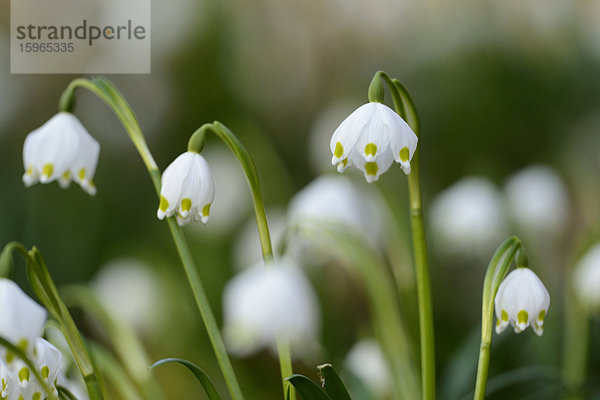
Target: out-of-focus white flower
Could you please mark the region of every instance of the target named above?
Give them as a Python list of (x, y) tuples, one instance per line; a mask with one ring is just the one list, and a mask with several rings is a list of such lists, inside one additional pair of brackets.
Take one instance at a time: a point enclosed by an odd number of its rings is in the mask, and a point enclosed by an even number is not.
[(435, 243), (443, 253), (471, 257), (479, 259), (487, 259), (496, 246), (507, 234), (507, 227), (505, 221), (505, 215), (501, 192), (487, 179), (476, 177), (462, 179), (443, 191), (433, 200), (430, 210), (430, 223)]
[[(0, 279), (0, 316), (0, 335), (16, 346), (26, 351), (32, 351), (35, 344), (36, 340), (41, 334), (46, 318), (46, 310), (38, 304), (24, 293), (16, 283), (7, 279)], [(9, 363), (14, 360), (14, 355), (10, 353), (6, 354), (5, 348), (1, 348), (5, 359)]]
[(38, 182), (47, 183), (58, 180), (61, 187), (65, 188), (69, 186), (71, 180), (75, 180), (87, 192), (91, 195), (95, 195), (96, 189), (92, 180), (96, 169), (100, 148), (99, 144), (87, 131), (73, 114), (61, 111), (39, 128), (33, 131), (26, 137), (23, 149), (23, 159), (25, 171), (23, 178), (24, 183), (28, 187)]
[(411, 171), (410, 162), (417, 146), (418, 138), (406, 122), (396, 113), (384, 104), (372, 102), (360, 107), (344, 120), (336, 130), (331, 139), (330, 148), (333, 155), (332, 164), (337, 166), (338, 171), (341, 172), (349, 166), (354, 165), (364, 172), (367, 182), (372, 182), (378, 179), (381, 174), (388, 170), (394, 160), (400, 165), (407, 176)]
[(379, 398), (382, 398), (390, 393), (392, 379), (388, 365), (378, 344), (374, 339), (363, 339), (355, 344), (351, 349), (345, 360), (345, 364), (349, 371), (361, 380), (370, 391)]
[[(239, 270), (258, 263), (262, 260), (262, 250), (257, 228), (256, 218), (253, 215), (240, 229), (235, 241), (233, 251), (233, 262), (236, 268)], [(284, 209), (267, 209), (266, 211), (272, 247), (276, 254), (281, 245), (288, 227)]]
[(509, 209), (518, 225), (533, 236), (542, 235), (547, 239), (549, 234), (553, 236), (563, 231), (568, 220), (569, 214), (569, 204), (567, 191), (559, 175), (552, 169), (546, 166), (536, 165), (524, 169), (511, 176), (507, 182), (505, 188)]
[(267, 266), (260, 264), (247, 268), (234, 277), (226, 286), (223, 295), (224, 317), (224, 338), (229, 351), (239, 356), (247, 356), (263, 348), (275, 348), (277, 336), (290, 342), (293, 355), (299, 355), (312, 351), (316, 345), (320, 326), (320, 316), (316, 295), (310, 283), (300, 270), (289, 260), (279, 260)]
[(530, 325), (538, 336), (543, 335), (543, 329), (544, 319), (547, 313), (550, 303), (550, 297), (548, 292), (539, 278), (531, 269), (523, 267), (519, 267), (509, 273), (500, 285), (495, 300), (495, 311), (497, 320), (496, 327), (496, 331), (499, 335), (510, 323), (513, 327), (515, 333), (519, 333), (523, 331)]
[(574, 292), (580, 302), (588, 311), (595, 312), (600, 311), (600, 244), (596, 244), (590, 249), (589, 249), (577, 264), (574, 270), (573, 285), (574, 283)]
[(131, 326), (139, 333), (147, 333), (155, 330), (161, 323), (162, 308), (161, 301), (157, 298), (157, 294), (162, 292), (159, 281), (149, 266), (140, 261), (133, 259), (117, 259), (111, 261), (102, 267), (92, 282), (92, 287), (109, 313), (124, 323)]
[(189, 151), (180, 155), (167, 167), (162, 176), (162, 181), (159, 207), (156, 213), (159, 219), (176, 215), (179, 224), (183, 225), (193, 220), (207, 223), (209, 216), (211, 203), (214, 199), (214, 183), (210, 168), (203, 156), (198, 153)]
[[(294, 196), (290, 202), (288, 210), (289, 226), (302, 231), (304, 226), (311, 226), (316, 223), (325, 225), (331, 228), (348, 229), (363, 238), (366, 242), (375, 247), (379, 247), (383, 237), (384, 226), (382, 206), (373, 193), (360, 190), (356, 184), (350, 179), (339, 175), (323, 175), (314, 180)], [(311, 235), (306, 235), (305, 239), (311, 244)], [(318, 238), (312, 238), (318, 241)]]

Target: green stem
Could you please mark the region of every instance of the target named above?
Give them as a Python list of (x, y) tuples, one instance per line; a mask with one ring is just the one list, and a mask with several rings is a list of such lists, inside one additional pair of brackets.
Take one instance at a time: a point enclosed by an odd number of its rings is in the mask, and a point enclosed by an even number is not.
[(482, 295), (482, 325), (480, 349), (476, 381), (474, 396), (474, 400), (483, 400), (485, 396), (489, 366), (493, 326), (494, 306), (494, 300), (499, 287), (517, 253), (521, 248), (521, 243), (519, 239), (515, 237), (511, 237), (501, 244), (495, 253), (491, 260), (486, 273)]
[[(234, 154), (240, 163), (245, 173), (253, 196), (254, 208), (264, 263), (268, 267), (273, 258), (273, 254), (271, 241), (265, 209), (256, 166), (253, 157), (247, 148), (232, 131), (219, 121), (215, 121), (211, 124), (205, 124), (195, 131), (189, 140), (188, 149), (193, 150), (201, 150), (204, 146), (206, 133), (212, 132), (224, 142)], [(288, 341), (281, 337), (277, 337), (277, 346), (283, 385), (284, 398), (286, 399), (288, 388), (291, 384), (284, 379), (293, 374), (292, 361), (290, 347)], [(296, 396), (294, 390), (292, 389), (289, 396), (290, 400), (295, 400)]]
[[(212, 346), (233, 400), (242, 400), (243, 396), (228, 355), (215, 318), (210, 306), (190, 250), (183, 234), (174, 217), (168, 217), (167, 221), (170, 230), (201, 316), (207, 330)], [(61, 111), (69, 111), (72, 107), (75, 88), (80, 87), (86, 88), (102, 99), (113, 111), (120, 120), (143, 160), (149, 173), (158, 196), (160, 196), (161, 180), (161, 174), (147, 146), (143, 135), (133, 112), (121, 93), (108, 81), (103, 78), (94, 78), (93, 80), (81, 79), (74, 80), (67, 88), (61, 98), (59, 107)]]
[(565, 297), (565, 322), (563, 354), (562, 379), (567, 388), (567, 394), (564, 400), (582, 400), (584, 396), (582, 391), (582, 387), (585, 381), (587, 369), (589, 349), (589, 316), (586, 311), (578, 302), (573, 292), (572, 271), (571, 269), (570, 278), (566, 280)]
[[(418, 146), (411, 161), (411, 172), (408, 176), (409, 204), (413, 246), (416, 273), (420, 334), (422, 392), (423, 400), (435, 400), (435, 363), (434, 328), (431, 289), (426, 240), (419, 170), (419, 148)], [(395, 110), (405, 120), (420, 139), (420, 124), (413, 101), (408, 93), (398, 80), (392, 79), (383, 71), (376, 73), (388, 84), (393, 99)]]

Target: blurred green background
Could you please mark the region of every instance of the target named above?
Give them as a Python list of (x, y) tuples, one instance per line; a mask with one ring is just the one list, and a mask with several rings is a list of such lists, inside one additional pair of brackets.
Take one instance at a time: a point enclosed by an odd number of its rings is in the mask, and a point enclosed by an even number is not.
[[(464, 176), (484, 176), (500, 187), (512, 173), (528, 165), (541, 163), (556, 169), (569, 190), (569, 225), (549, 249), (531, 251), (531, 261), (551, 292), (552, 302), (543, 338), (532, 333), (495, 335), (490, 376), (526, 366), (553, 370), (560, 367), (564, 319), (561, 311), (566, 273), (588, 244), (599, 240), (600, 193), (600, 1), (529, 0), (457, 1), (332, 0), (324, 1), (229, 0), (225, 1), (176, 0), (152, 3), (152, 73), (148, 75), (108, 75), (133, 106), (159, 166), (163, 169), (186, 148), (187, 138), (199, 125), (217, 119), (228, 125), (250, 148), (259, 169), (267, 208), (284, 208), (293, 194), (323, 172), (331, 172), (328, 137), (347, 114), (366, 101), (367, 84), (379, 68), (402, 81), (412, 95), (422, 119), (421, 170), (426, 210), (435, 195)], [(224, 386), (205, 332), (201, 324), (165, 223), (154, 217), (158, 203), (145, 168), (115, 117), (98, 99), (80, 90), (74, 112), (102, 146), (95, 181), (99, 192), (92, 198), (74, 184), (66, 191), (54, 184), (23, 187), (21, 150), (25, 136), (56, 113), (59, 95), (75, 75), (11, 75), (9, 65), (9, 1), (0, 2), (0, 223), (0, 244), (13, 240), (40, 247), (57, 283), (89, 282), (104, 264), (118, 257), (141, 258), (170, 289), (155, 293), (156, 299), (169, 305), (155, 316), (164, 324), (144, 337), (152, 359), (174, 356), (191, 359), (206, 369), (223, 390)], [(441, 398), (458, 398), (472, 389), (477, 354), (481, 288), (486, 262), (462, 261), (435, 253), (432, 257), (439, 390)], [(221, 290), (236, 271), (232, 253), (243, 227), (252, 216), (240, 169), (231, 168), (231, 181), (216, 181), (215, 208), (208, 225), (185, 228), (214, 310), (221, 320)], [(322, 356), (310, 363), (296, 362), (298, 371), (316, 377), (316, 364), (329, 361), (339, 365), (368, 322), (368, 308), (361, 288), (333, 265), (326, 270), (309, 272), (323, 309)], [(233, 359), (242, 384), (251, 399), (279, 398), (278, 360), (266, 351), (245, 359)], [(156, 374), (169, 398), (185, 398), (198, 387), (186, 371), (166, 366)], [(560, 390), (539, 379), (502, 390), (490, 398), (558, 399)], [(393, 168), (376, 185), (391, 198), (398, 215), (406, 215), (406, 182), (399, 168)], [(590, 355), (590, 397), (599, 396), (600, 342), (592, 340)], [(209, 162), (231, 164), (233, 159), (215, 139), (210, 139), (206, 149)], [(406, 300), (406, 318), (416, 333), (414, 303)], [(591, 325), (591, 339), (597, 338), (600, 328), (597, 317)], [(81, 324), (90, 336), (96, 335), (92, 325), (82, 317)], [(26, 288), (24, 268), (17, 268), (17, 280)], [(216, 212), (220, 201), (232, 209)]]

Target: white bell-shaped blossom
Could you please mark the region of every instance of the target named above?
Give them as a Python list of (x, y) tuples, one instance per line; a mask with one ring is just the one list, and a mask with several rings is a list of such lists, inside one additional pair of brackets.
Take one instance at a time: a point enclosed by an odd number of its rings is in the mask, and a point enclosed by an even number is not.
[[(288, 218), (290, 226), (302, 232), (303, 227), (318, 223), (335, 229), (340, 228), (354, 233), (375, 248), (381, 247), (385, 230), (384, 225), (384, 213), (381, 202), (373, 192), (363, 190), (349, 178), (337, 175), (323, 175), (314, 180), (301, 190), (291, 199), (288, 209)], [(314, 231), (302, 236), (303, 242), (313, 248), (311, 240), (321, 241), (318, 237), (314, 237)], [(290, 245), (294, 245), (293, 241)]]
[(263, 348), (274, 348), (278, 337), (290, 342), (292, 353), (297, 355), (312, 351), (315, 348), (320, 327), (320, 316), (316, 295), (310, 283), (299, 268), (289, 260), (279, 260), (266, 266), (261, 263), (243, 270), (226, 285), (223, 296), (224, 318), (224, 338), (229, 351), (239, 356), (247, 356)]
[(501, 192), (488, 179), (477, 177), (469, 177), (462, 179), (440, 193), (432, 202), (429, 217), (434, 247), (444, 254), (463, 257), (469, 259), (486, 260), (494, 250), (498, 242), (508, 235), (508, 228), (505, 221), (505, 211)]
[(557, 172), (547, 166), (535, 165), (526, 168), (511, 176), (506, 183), (505, 190), (509, 211), (520, 228), (533, 237), (542, 235), (545, 241), (563, 232), (569, 219), (569, 202), (567, 189)]
[(497, 320), (496, 327), (496, 332), (499, 334), (507, 327), (509, 323), (513, 326), (515, 334), (523, 331), (531, 325), (535, 333), (540, 337), (543, 333), (543, 329), (544, 319), (547, 313), (550, 303), (550, 297), (547, 290), (539, 278), (531, 269), (523, 267), (519, 267), (508, 274), (500, 285), (495, 298), (495, 312)]
[(407, 176), (411, 170), (410, 162), (416, 149), (418, 138), (407, 123), (395, 112), (384, 104), (372, 102), (362, 106), (357, 109), (341, 123), (332, 136), (330, 143), (330, 148), (333, 155), (332, 164), (337, 166), (338, 171), (341, 172), (349, 166), (354, 165), (364, 172), (365, 177), (368, 182), (372, 182), (378, 179), (381, 174), (388, 170), (393, 161), (399, 163)]
[(155, 332), (164, 322), (164, 317), (166, 313), (164, 295), (159, 298), (155, 294), (164, 292), (164, 288), (159, 278), (150, 265), (135, 259), (115, 259), (104, 265), (93, 279), (92, 288), (109, 313), (123, 323), (132, 327), (140, 334), (147, 335), (151, 332)]
[(96, 169), (100, 148), (99, 144), (87, 131), (73, 114), (61, 111), (39, 128), (33, 131), (26, 137), (23, 149), (23, 159), (25, 171), (23, 178), (24, 183), (28, 187), (38, 182), (47, 183), (58, 180), (61, 187), (66, 188), (73, 179), (87, 192), (92, 196), (97, 192), (92, 180)]
[[(41, 334), (46, 318), (46, 310), (25, 294), (16, 283), (8, 279), (0, 279), (0, 335), (16, 346), (25, 351), (32, 350), (36, 340)], [(14, 355), (2, 347), (2, 352), (4, 360), (9, 363), (14, 360)]]
[(574, 293), (582, 305), (590, 312), (596, 312), (600, 311), (600, 243), (595, 245), (587, 251), (575, 267), (573, 274)]
[(356, 343), (350, 350), (345, 360), (345, 364), (349, 371), (361, 380), (366, 387), (378, 398), (385, 398), (391, 393), (392, 376), (388, 365), (378, 343), (372, 339), (363, 339)]
[(193, 220), (207, 223), (209, 216), (211, 203), (214, 199), (214, 183), (209, 165), (203, 156), (195, 152), (188, 151), (180, 155), (167, 167), (162, 176), (162, 181), (159, 207), (156, 213), (159, 219), (176, 215), (179, 224), (183, 225)]

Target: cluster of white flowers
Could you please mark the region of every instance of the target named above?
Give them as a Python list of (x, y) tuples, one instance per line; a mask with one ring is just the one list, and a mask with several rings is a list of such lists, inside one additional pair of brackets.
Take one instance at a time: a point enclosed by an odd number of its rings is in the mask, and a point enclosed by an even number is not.
[[(54, 346), (40, 336), (46, 319), (46, 311), (34, 301), (27, 296), (12, 280), (0, 279), (0, 312), (3, 316), (0, 320), (0, 335), (25, 352), (35, 365), (36, 369), (55, 394), (57, 393), (57, 383), (63, 354)], [(1, 346), (0, 351), (0, 398), (10, 400), (41, 400), (47, 397), (41, 384), (27, 365), (12, 352)]]
[(76, 180), (86, 192), (93, 196), (97, 191), (93, 183), (93, 178), (97, 165), (100, 147), (98, 143), (87, 131), (73, 114), (61, 111), (39, 128), (33, 131), (26, 137), (23, 149), (23, 159), (25, 172), (22, 179), (27, 187), (39, 182), (48, 183), (57, 179), (62, 188), (67, 188), (72, 180)]
[(495, 298), (495, 311), (497, 320), (496, 327), (496, 333), (501, 333), (510, 323), (513, 327), (515, 334), (524, 331), (530, 324), (535, 333), (540, 337), (543, 333), (543, 329), (544, 319), (548, 311), (550, 303), (550, 297), (547, 290), (539, 278), (531, 269), (523, 267), (518, 267), (506, 276), (499, 288)]
[(485, 261), (499, 242), (508, 235), (509, 227), (506, 221), (511, 220), (518, 230), (519, 235), (525, 237), (528, 243), (539, 246), (540, 238), (551, 243), (564, 232), (569, 219), (570, 209), (568, 192), (558, 173), (548, 166), (532, 165), (517, 172), (508, 178), (503, 192), (496, 187), (492, 181), (482, 177), (467, 177), (458, 181), (440, 193), (432, 202), (429, 215), (434, 248), (445, 254), (455, 255)]

